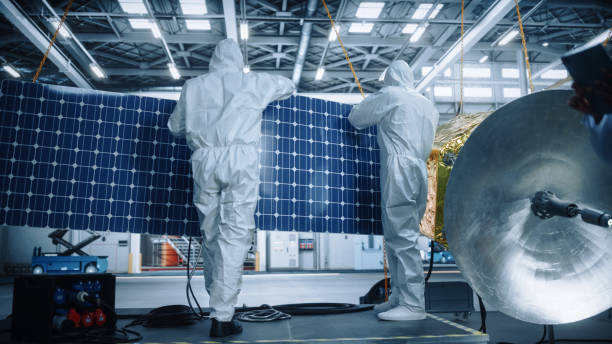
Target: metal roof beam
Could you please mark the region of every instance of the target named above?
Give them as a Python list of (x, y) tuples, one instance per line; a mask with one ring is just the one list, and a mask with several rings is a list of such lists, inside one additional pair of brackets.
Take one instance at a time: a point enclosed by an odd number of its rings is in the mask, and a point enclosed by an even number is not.
[(464, 53), (469, 52), (472, 47), (494, 27), (501, 20), (505, 17), (508, 12), (512, 9), (515, 2), (511, 0), (498, 0), (486, 11), (477, 24), (470, 28), (464, 36), (463, 40), (459, 40), (453, 44), (449, 50), (441, 57), (430, 72), (423, 78), (419, 82), (416, 86), (417, 91), (421, 91), (431, 83), (439, 73), (445, 70), (448, 66), (456, 61), (462, 48)]
[(236, 22), (236, 13), (234, 0), (223, 0), (223, 5), (225, 24), (226, 33), (226, 37), (234, 40), (238, 43), (237, 27)]
[[(8, 21), (12, 23), (34, 46), (44, 53), (48, 48), (50, 41), (40, 30), (24, 12), (9, 0), (0, 0), (0, 11)], [(89, 82), (78, 69), (55, 44), (49, 51), (48, 57), (57, 67), (64, 74), (77, 86), (83, 88), (91, 89), (92, 87)]]

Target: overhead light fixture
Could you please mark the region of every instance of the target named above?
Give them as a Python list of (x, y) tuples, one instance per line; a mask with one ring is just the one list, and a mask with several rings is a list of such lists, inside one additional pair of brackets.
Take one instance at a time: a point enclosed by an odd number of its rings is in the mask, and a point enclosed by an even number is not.
[(548, 47), (549, 45), (549, 43), (547, 42), (545, 42), (543, 43), (542, 44), (543, 47)]
[(499, 41), (499, 46), (501, 46), (505, 45), (511, 41), (518, 35), (519, 31), (517, 30), (513, 30), (511, 31)]
[(13, 77), (16, 78), (20, 78), (21, 76), (19, 72), (14, 68), (11, 66), (7, 64), (3, 66), (3, 69)]
[(186, 26), (188, 30), (192, 30), (205, 31), (211, 30), (211, 25), (209, 20), (185, 20)]
[(443, 7), (445, 5), (441, 4), (438, 4), (431, 13), (428, 18), (429, 19), (434, 19), (439, 13)]
[(349, 29), (349, 32), (354, 33), (368, 33), (372, 31), (374, 23), (352, 23)]
[[(67, 28), (67, 24), (64, 22), (61, 27), (59, 31), (60, 36), (64, 38), (70, 38), (71, 36), (69, 29)], [(53, 26), (56, 31), (58, 27), (60, 22), (60, 21), (55, 18), (53, 18), (49, 20), (49, 21)]]
[(385, 68), (385, 69), (380, 75), (378, 79), (378, 81), (383, 82), (387, 71), (387, 68)]
[(325, 71), (324, 67), (319, 67), (316, 72), (315, 76), (315, 80), (321, 80), (325, 72)]
[(358, 8), (355, 16), (358, 18), (378, 18), (384, 6), (384, 2), (361, 2)]
[(479, 63), (483, 63), (487, 61), (489, 57), (488, 55), (484, 55), (479, 59)]
[(330, 31), (328, 39), (329, 39), (329, 42), (332, 42), (336, 40), (337, 38), (336, 30), (333, 29), (333, 27)]
[(250, 72), (250, 67), (249, 65), (245, 65), (243, 68), (243, 73), (247, 74), (248, 73)]
[(240, 35), (242, 40), (247, 40), (249, 36), (249, 32), (248, 23), (246, 22), (241, 22), (240, 25)]
[(93, 63), (91, 63), (90, 66), (91, 71), (95, 74), (97, 78), (105, 78), (106, 76), (102, 70), (97, 64)]
[(181, 76), (175, 64), (173, 63), (168, 63), (167, 65), (169, 69), (171, 75), (173, 79), (180, 79)]
[(132, 18), (128, 20), (132, 29), (151, 29), (151, 21), (148, 19)]
[(148, 12), (142, 0), (118, 0), (119, 4), (123, 11), (130, 14), (147, 14)]
[(434, 5), (431, 3), (421, 3), (415, 11), (412, 16), (412, 19), (418, 19), (416, 20), (424, 19), (427, 14), (428, 10)]
[(418, 24), (411, 23), (407, 23), (409, 24), (406, 24), (402, 31), (402, 33), (407, 34), (412, 34), (417, 30), (418, 26)]
[(422, 25), (424, 26), (419, 26), (416, 30), (412, 35), (410, 39), (410, 42), (413, 43), (418, 41), (426, 30), (426, 26)]
[(151, 23), (151, 30), (154, 37), (159, 39), (160, 37), (161, 39), (162, 35), (158, 25), (156, 23), (152, 22)]
[(206, 4), (204, 0), (180, 0), (180, 4), (183, 14), (190, 15), (202, 15), (207, 13), (207, 9)]

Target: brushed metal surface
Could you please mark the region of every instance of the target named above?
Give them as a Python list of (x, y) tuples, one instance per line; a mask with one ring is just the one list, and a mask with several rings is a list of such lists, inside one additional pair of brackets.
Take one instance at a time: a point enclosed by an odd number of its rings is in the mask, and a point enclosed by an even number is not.
[(559, 198), (577, 203), (581, 206), (612, 211), (612, 166), (606, 164), (597, 157), (590, 144), (588, 131), (581, 123), (582, 115), (569, 108), (566, 103), (574, 92), (567, 90), (554, 90), (535, 93), (516, 100), (497, 110), (475, 130), (463, 148), (452, 170), (445, 198), (445, 229), (450, 248), (454, 255), (458, 266), (471, 286), (488, 304), (517, 319), (537, 324), (558, 324), (572, 322), (587, 318), (612, 307), (612, 231), (585, 223), (579, 218), (555, 218), (544, 220), (536, 217), (530, 210), (530, 198), (539, 190), (553, 191)]

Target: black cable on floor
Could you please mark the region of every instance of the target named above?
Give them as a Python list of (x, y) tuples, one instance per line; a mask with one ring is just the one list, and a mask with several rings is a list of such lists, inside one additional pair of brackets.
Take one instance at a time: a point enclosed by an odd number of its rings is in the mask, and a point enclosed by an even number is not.
[[(187, 260), (187, 276), (186, 293), (186, 297), (190, 308), (193, 314), (198, 317), (202, 318), (206, 316), (202, 310), (202, 309), (192, 288), (191, 283), (192, 274), (191, 269), (190, 261), (191, 251), (192, 237), (190, 234), (189, 239), (188, 253)], [(192, 304), (191, 297), (193, 297), (195, 303), (198, 309), (197, 311)], [(197, 260), (194, 267), (197, 269)], [(200, 250), (200, 255), (198, 255), (198, 259), (202, 252)]]
[(545, 324), (543, 327), (543, 333), (541, 339), (535, 344), (542, 344), (546, 338), (547, 334), (547, 327)]
[(480, 311), (481, 321), (481, 326), (479, 330), (479, 331), (483, 333), (487, 333), (486, 324), (486, 318), (487, 314), (486, 313), (486, 309), (483, 302), (481, 297), (478, 295), (477, 294), (478, 298)]
[(430, 255), (429, 266), (427, 274), (425, 278), (425, 283), (427, 283), (431, 275), (433, 267), (434, 259), (434, 249), (435, 241), (433, 240), (431, 240), (430, 247)]
[(287, 320), (291, 318), (289, 314), (279, 311), (268, 305), (263, 305), (257, 310), (246, 311), (238, 313), (237, 319), (241, 321), (252, 322), (267, 322), (279, 320)]
[(346, 303), (301, 303), (297, 304), (287, 304), (272, 306), (276, 310), (292, 315), (317, 315), (340, 314), (359, 312), (373, 309), (374, 305), (358, 305)]
[[(555, 338), (553, 343), (562, 342), (587, 343), (612, 343), (612, 339), (562, 339), (564, 338), (559, 339)], [(543, 333), (541, 339), (535, 344), (542, 344), (547, 342), (546, 338), (547, 336), (547, 325), (543, 325)]]

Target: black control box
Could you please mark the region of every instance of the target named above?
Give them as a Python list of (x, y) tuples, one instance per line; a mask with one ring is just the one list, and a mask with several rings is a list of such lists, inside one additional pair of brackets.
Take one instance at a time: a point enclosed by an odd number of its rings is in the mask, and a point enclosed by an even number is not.
[[(116, 277), (111, 274), (51, 274), (49, 275), (26, 275), (16, 277), (14, 281), (12, 316), (12, 337), (16, 340), (31, 340), (44, 343), (52, 343), (54, 335), (69, 331), (80, 331), (113, 326), (111, 319), (115, 306), (115, 293)], [(94, 300), (100, 300), (99, 304), (94, 303)]]

